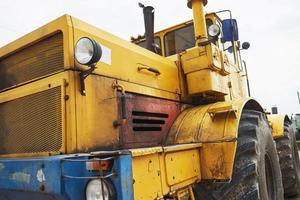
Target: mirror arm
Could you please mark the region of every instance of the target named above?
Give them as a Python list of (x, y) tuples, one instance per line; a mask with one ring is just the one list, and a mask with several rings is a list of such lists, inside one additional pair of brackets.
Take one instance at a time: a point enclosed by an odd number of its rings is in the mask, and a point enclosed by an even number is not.
[(239, 67), (241, 72), (243, 72), (244, 68), (243, 70), (243, 63), (241, 54), (240, 50), (241, 52), (241, 49), (238, 49), (239, 59), (239, 63), (240, 67)]
[(231, 10), (222, 10), (215, 12), (217, 14), (225, 12), (228, 12), (230, 16), (230, 19), (232, 19), (232, 14)]
[(245, 61), (243, 59), (242, 63), (244, 64), (246, 79), (248, 92), (249, 97), (251, 97), (250, 85), (248, 76), (247, 65)]
[(210, 39), (206, 41), (202, 42), (198, 44), (199, 47), (208, 45), (218, 40), (218, 37), (216, 37), (211, 39)]

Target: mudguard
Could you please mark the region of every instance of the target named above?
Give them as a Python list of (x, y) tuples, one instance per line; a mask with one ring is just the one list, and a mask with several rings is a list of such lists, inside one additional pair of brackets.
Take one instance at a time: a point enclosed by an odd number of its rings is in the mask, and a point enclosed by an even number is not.
[(272, 128), (272, 134), (274, 139), (276, 139), (284, 136), (284, 125), (286, 122), (291, 123), (291, 121), (287, 115), (275, 114), (270, 114), (272, 115), (267, 115), (268, 120), (270, 125)]
[(238, 100), (223, 102), (189, 108), (183, 111), (175, 121), (169, 132), (166, 141), (166, 145), (183, 144), (201, 142), (203, 146), (200, 151), (201, 173), (201, 180), (215, 180), (226, 181), (231, 179), (237, 143), (239, 122), (244, 109), (256, 110), (262, 112), (264, 112), (259, 103), (253, 99), (240, 99)]

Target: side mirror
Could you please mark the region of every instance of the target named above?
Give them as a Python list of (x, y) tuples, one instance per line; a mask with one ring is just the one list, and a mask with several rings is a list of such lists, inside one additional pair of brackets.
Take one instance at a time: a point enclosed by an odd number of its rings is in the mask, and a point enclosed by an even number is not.
[(159, 45), (155, 43), (151, 44), (153, 45), (154, 51), (156, 54), (162, 55), (162, 51)]
[(225, 42), (238, 41), (239, 39), (238, 30), (237, 21), (234, 19), (226, 19), (222, 21), (222, 25), (223, 37), (222, 41), (225, 43)]
[(231, 46), (228, 48), (227, 49), (229, 53), (233, 53), (234, 49), (233, 50), (233, 46)]
[(246, 50), (249, 49), (250, 45), (250, 43), (248, 42), (243, 42), (242, 45), (242, 50)]

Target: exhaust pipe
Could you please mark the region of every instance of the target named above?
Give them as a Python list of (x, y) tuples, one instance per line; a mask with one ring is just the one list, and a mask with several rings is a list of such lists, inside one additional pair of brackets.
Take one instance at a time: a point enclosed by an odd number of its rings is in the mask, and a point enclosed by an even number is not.
[(187, 2), (187, 6), (193, 10), (193, 16), (194, 24), (195, 36), (196, 46), (208, 40), (207, 30), (206, 23), (204, 8), (204, 7), (207, 3), (207, 0), (188, 0)]
[(146, 48), (151, 51), (154, 52), (155, 52), (154, 49), (154, 8), (151, 6), (145, 6), (141, 3), (139, 3), (139, 8), (140, 6), (143, 10), (144, 18), (145, 30)]
[(274, 106), (271, 108), (272, 114), (278, 114), (278, 110), (277, 106)]

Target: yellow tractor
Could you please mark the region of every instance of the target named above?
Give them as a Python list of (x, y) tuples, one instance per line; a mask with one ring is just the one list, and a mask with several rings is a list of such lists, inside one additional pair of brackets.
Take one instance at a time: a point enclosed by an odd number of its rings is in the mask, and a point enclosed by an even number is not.
[[(233, 18), (229, 10), (205, 14), (204, 10), (207, 0), (187, 0), (187, 6), (193, 10), (193, 19), (158, 32), (154, 34), (154, 7), (138, 4), (143, 10), (146, 30), (145, 35), (134, 38), (128, 42), (71, 16), (65, 15), (5, 46), (0, 49), (0, 199), (12, 200), (55, 200), (159, 200), (244, 199), (279, 200), (299, 194), (300, 182), (300, 162), (290, 119), (285, 115), (275, 115), (267, 114), (260, 104), (250, 97), (250, 88), (246, 89), (248, 78), (245, 62), (241, 58), (240, 50), (249, 48), (249, 43), (239, 41), (237, 21)], [(221, 12), (229, 13), (229, 19), (222, 19), (217, 15)]]

